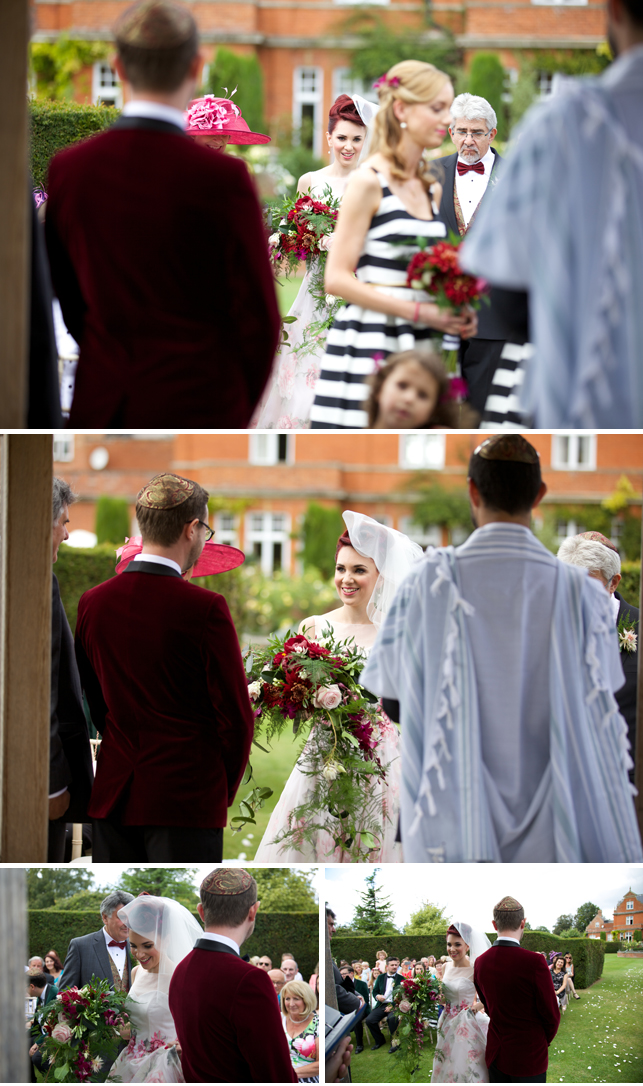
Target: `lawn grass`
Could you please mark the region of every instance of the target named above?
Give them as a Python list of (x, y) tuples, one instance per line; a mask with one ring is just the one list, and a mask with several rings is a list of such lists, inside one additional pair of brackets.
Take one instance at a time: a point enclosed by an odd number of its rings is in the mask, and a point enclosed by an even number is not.
[(273, 741), (269, 753), (265, 753), (253, 745), (250, 758), (253, 769), (254, 779), (249, 785), (240, 787), (235, 802), (229, 812), (229, 818), (238, 815), (238, 801), (256, 785), (271, 787), (274, 793), (257, 815), (257, 825), (249, 827), (250, 833), (241, 832), (233, 834), (230, 829), (224, 830), (223, 859), (242, 859), (252, 860), (266, 828), (268, 821), (293, 767), (301, 746), (301, 741), (293, 741), (292, 734), (284, 733), (280, 738)]
[(300, 287), (303, 276), (294, 276), (292, 277), (281, 277), (277, 280), (278, 285), (276, 290), (280, 313), (282, 317), (287, 315), (295, 299)]
[[(643, 1082), (643, 1038), (641, 1028), (643, 1013), (643, 962), (607, 955), (602, 978), (587, 990), (578, 990), (580, 1001), (572, 1000), (563, 1016), (558, 1033), (549, 1049), (548, 1083)], [(398, 1056), (388, 1054), (388, 1044), (375, 1052), (369, 1051), (370, 1036), (365, 1028), (365, 1052), (353, 1056), (351, 1064), (353, 1082), (404, 1082)], [(427, 1041), (420, 1065), (420, 1071), (414, 1077), (414, 1082), (430, 1082), (434, 1045)]]

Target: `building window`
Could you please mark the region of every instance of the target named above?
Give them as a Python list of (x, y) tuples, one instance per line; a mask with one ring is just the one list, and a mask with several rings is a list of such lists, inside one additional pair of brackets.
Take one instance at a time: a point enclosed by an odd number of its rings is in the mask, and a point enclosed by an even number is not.
[(66, 433), (54, 433), (53, 438), (53, 460), (56, 462), (71, 462), (74, 458), (74, 435)]
[(322, 135), (323, 71), (322, 67), (296, 67), (293, 74), (293, 137), (295, 141), (312, 150), (319, 158), (322, 154)]
[(215, 542), (234, 546), (238, 546), (238, 535), (235, 515), (228, 513), (217, 513), (214, 518), (215, 538)]
[(373, 88), (371, 83), (365, 81), (358, 77), (353, 77), (351, 73), (351, 69), (347, 67), (340, 67), (333, 70), (333, 102), (342, 94), (346, 94), (350, 96), (354, 94), (359, 94), (368, 101), (378, 105), (379, 99), (377, 93)]
[(413, 433), (409, 434), (400, 434), (400, 466), (409, 469), (419, 469), (440, 470), (444, 468), (445, 458), (445, 436), (441, 434)]
[(626, 925), (633, 925), (633, 916), (627, 916), (625, 919)]
[(116, 106), (118, 109), (122, 108), (122, 89), (115, 71), (106, 62), (99, 62), (93, 65), (92, 76), (92, 98), (95, 105), (103, 104)]
[(246, 516), (245, 529), (245, 549), (260, 566), (263, 573), (269, 576), (277, 570), (289, 570), (291, 546), (290, 533), (290, 515), (282, 513), (251, 513)]
[(442, 544), (442, 528), (438, 525), (432, 525), (423, 527), (413, 522), (411, 517), (408, 516), (400, 519), (400, 531), (407, 535), (410, 539), (417, 543), (424, 548), (430, 546), (439, 548)]
[(271, 432), (273, 433), (254, 433), (249, 435), (249, 462), (254, 465), (267, 466), (283, 463), (292, 463), (294, 450), (293, 444), (288, 434)]
[(596, 470), (596, 436), (592, 434), (581, 434), (577, 432), (572, 432), (565, 434), (552, 434), (552, 468), (558, 470)]
[(594, 923), (596, 928), (600, 927), (600, 921), (598, 921)]
[(626, 909), (631, 910), (629, 909), (633, 910), (634, 908), (634, 902), (632, 901), (627, 901), (626, 904)]

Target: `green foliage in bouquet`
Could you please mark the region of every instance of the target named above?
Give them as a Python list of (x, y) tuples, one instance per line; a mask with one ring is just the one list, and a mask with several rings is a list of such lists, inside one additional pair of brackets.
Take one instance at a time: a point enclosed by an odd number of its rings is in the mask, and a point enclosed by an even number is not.
[(104, 1079), (101, 1069), (105, 1061), (116, 1056), (121, 1037), (117, 1031), (118, 1027), (127, 1023), (129, 1017), (125, 1007), (127, 992), (111, 990), (109, 981), (92, 977), (91, 981), (80, 989), (71, 987), (62, 992), (57, 998), (36, 1012), (35, 1021), (46, 1038), (38, 1044), (47, 1068), (41, 1072), (35, 1067), (36, 1080), (40, 1082), (96, 1082)]

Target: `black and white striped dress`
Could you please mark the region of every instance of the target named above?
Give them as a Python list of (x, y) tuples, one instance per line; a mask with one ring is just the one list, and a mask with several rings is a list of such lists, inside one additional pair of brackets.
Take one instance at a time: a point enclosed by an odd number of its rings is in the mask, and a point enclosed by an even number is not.
[[(369, 424), (365, 406), (371, 391), (366, 381), (380, 361), (392, 353), (411, 349), (423, 342), (428, 349), (432, 338), (438, 335), (434, 329), (398, 317), (349, 304), (342, 308), (329, 331), (311, 416), (311, 429), (363, 429)], [(392, 193), (383, 174), (375, 171), (382, 187), (382, 199), (369, 227), (356, 273), (359, 280), (376, 286), (382, 293), (416, 302), (431, 301), (428, 294), (404, 286), (407, 266), (417, 249), (416, 238), (423, 237), (435, 240), (446, 237), (446, 228), (442, 222), (415, 218), (404, 207), (400, 198)], [(437, 208), (433, 207), (433, 215), (437, 216)]]

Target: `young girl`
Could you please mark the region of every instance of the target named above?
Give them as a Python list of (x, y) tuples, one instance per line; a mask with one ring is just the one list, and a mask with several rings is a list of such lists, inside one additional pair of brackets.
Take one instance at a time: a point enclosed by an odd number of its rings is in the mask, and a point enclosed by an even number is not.
[(472, 410), (466, 405), (459, 405), (450, 395), (450, 382), (440, 358), (433, 352), (413, 349), (389, 355), (388, 359), (370, 379), (371, 394), (367, 404), (368, 427), (394, 430), (405, 429), (448, 428), (470, 427), (475, 425)]

